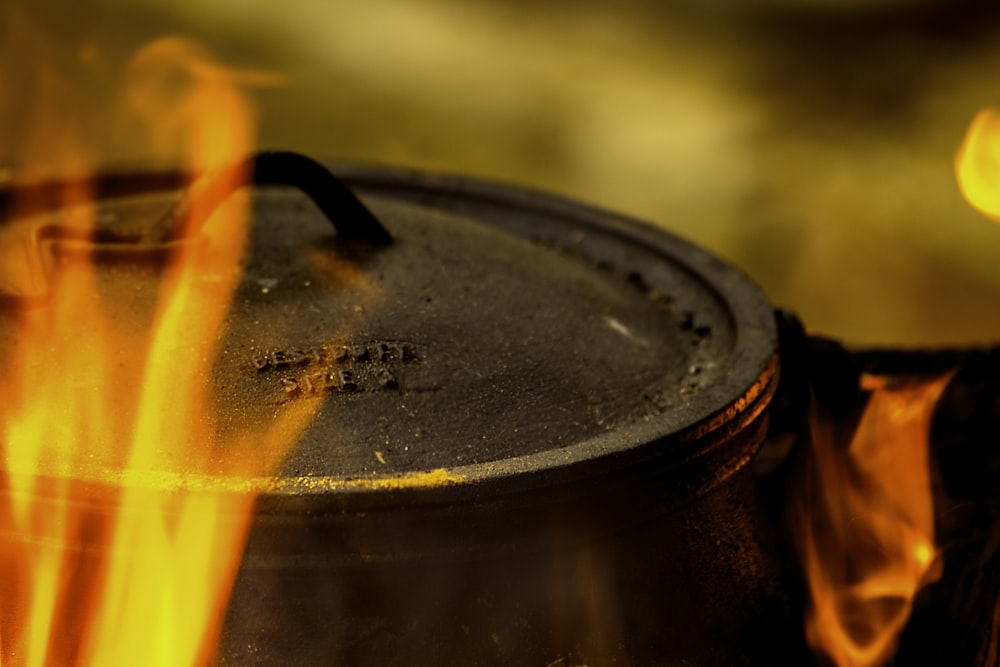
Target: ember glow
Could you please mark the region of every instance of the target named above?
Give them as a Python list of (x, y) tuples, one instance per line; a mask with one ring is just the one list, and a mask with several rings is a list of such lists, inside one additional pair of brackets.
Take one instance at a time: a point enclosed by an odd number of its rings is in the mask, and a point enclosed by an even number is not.
[(854, 435), (839, 437), (837, 426), (814, 408), (811, 415), (811, 443), (810, 460), (800, 493), (793, 498), (792, 517), (799, 555), (807, 577), (810, 601), (806, 622), (807, 639), (814, 650), (825, 655), (836, 667), (874, 667), (886, 664), (895, 651), (898, 638), (910, 616), (914, 595), (925, 585), (939, 578), (942, 564), (934, 542), (934, 517), (928, 442), (931, 414), (950, 376), (931, 381), (894, 385), (870, 377), (871, 394)]
[[(235, 196), (215, 211), (193, 239), (172, 242), (162, 263), (99, 269), (100, 260), (85, 232), (98, 224), (99, 206), (85, 203), (87, 186), (77, 182), (57, 193), (50, 209), (64, 211), (57, 220), (17, 219), (4, 223), (1, 288), (31, 285), (45, 293), (41, 305), (0, 307), (7, 352), (5, 373), (0, 378), (0, 455), (0, 663), (4, 666), (201, 666), (212, 662), (225, 605), (238, 566), (254, 497), (239, 481), (270, 473), (307, 422), (311, 406), (307, 400), (277, 416), (258, 432), (220, 438), (214, 417), (211, 372), (232, 292), (239, 280), (249, 214), (247, 196)], [(127, 107), (122, 116), (143, 126), (157, 158), (175, 160), (195, 174), (241, 160), (253, 147), (254, 116), (238, 84), (266, 80), (264, 76), (230, 71), (187, 40), (163, 39), (147, 46), (133, 60), (122, 95)], [(24, 137), (72, 135), (71, 109), (63, 100), (41, 99), (37, 119), (54, 125), (29, 129)], [(57, 154), (31, 155), (32, 145), (17, 148), (36, 162), (69, 157), (71, 170), (96, 158), (66, 153), (83, 142), (66, 140)], [(71, 239), (44, 240), (32, 232), (44, 223), (74, 229)], [(186, 485), (188, 479), (228, 480), (234, 483)], [(38, 253), (44, 262), (23, 261), (20, 257)], [(137, 287), (152, 284), (148, 295)]]

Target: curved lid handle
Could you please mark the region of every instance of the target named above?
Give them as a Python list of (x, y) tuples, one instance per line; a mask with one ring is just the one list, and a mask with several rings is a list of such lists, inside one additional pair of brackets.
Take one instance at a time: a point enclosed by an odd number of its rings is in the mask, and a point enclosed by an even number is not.
[(393, 240), (382, 224), (340, 180), (321, 164), (301, 154), (289, 151), (263, 151), (251, 155), (243, 161), (206, 174), (195, 182), (177, 205), (172, 208), (164, 222), (165, 233), (162, 240), (166, 242), (177, 240), (198, 230), (215, 209), (242, 184), (235, 176), (247, 171), (250, 185), (282, 185), (296, 187), (311, 198), (333, 225), (342, 238), (365, 240), (378, 245), (388, 244)]
[[(243, 186), (280, 185), (295, 187), (310, 197), (333, 225), (341, 238), (385, 245), (393, 241), (388, 231), (343, 182), (320, 163), (295, 152), (275, 151), (255, 153), (240, 161), (197, 177), (192, 184), (187, 175), (179, 172), (100, 174), (92, 179), (53, 181), (0, 188), (0, 304), (8, 302), (25, 305), (44, 302), (48, 292), (47, 279), (48, 267), (41, 244), (74, 242), (121, 257), (159, 256), (174, 244), (196, 235), (213, 211), (227, 198)], [(97, 201), (176, 189), (189, 184), (180, 199), (150, 232), (149, 237), (110, 229), (97, 229), (65, 221), (31, 220), (32, 215), (50, 213), (53, 202), (68, 205), (86, 203), (81, 199), (67, 199), (67, 193), (88, 192)]]

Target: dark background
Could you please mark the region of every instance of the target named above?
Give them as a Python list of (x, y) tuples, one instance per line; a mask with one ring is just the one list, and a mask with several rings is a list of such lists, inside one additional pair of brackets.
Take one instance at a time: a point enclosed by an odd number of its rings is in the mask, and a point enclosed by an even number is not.
[[(651, 220), (710, 248), (751, 274), (775, 304), (794, 308), (812, 330), (864, 345), (968, 344), (1000, 340), (1000, 227), (964, 205), (955, 185), (952, 161), (967, 125), (979, 108), (1000, 103), (1000, 15), (993, 2), (819, 1), (609, 2), (462, 0), (431, 2), (388, 0), (259, 2), (116, 0), (69, 2), (6, 0), (0, 14), (0, 179), (25, 162), (57, 158), (58, 148), (29, 152), (24, 144), (39, 116), (48, 114), (89, 139), (96, 165), (147, 160), (147, 147), (133, 139), (115, 111), (118, 81), (132, 53), (157, 36), (183, 35), (197, 40), (227, 65), (279, 74), (284, 83), (251, 91), (258, 106), (261, 147), (297, 149), (324, 158), (402, 165), (501, 179), (550, 190)], [(60, 102), (39, 113), (36, 99), (54, 88)], [(64, 130), (41, 131), (53, 147)]]

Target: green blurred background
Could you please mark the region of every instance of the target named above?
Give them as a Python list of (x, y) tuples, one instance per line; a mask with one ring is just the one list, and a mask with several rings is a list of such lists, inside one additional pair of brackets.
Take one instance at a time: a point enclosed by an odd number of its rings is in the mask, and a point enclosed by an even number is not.
[(953, 156), (977, 108), (1000, 104), (1000, 2), (710, 0), (703, 2), (513, 0), (213, 1), (110, 0), (72, 3), (6, 0), (0, 14), (0, 166), (18, 164), (34, 92), (48, 84), (74, 89), (73, 102), (58, 109), (72, 125), (95, 136), (105, 162), (143, 160), (142, 148), (125, 141), (109, 102), (130, 54), (155, 37), (181, 34), (197, 40), (228, 65), (281, 73), (283, 85), (256, 89), (261, 147), (294, 149), (325, 158), (416, 167), (498, 179), (549, 190), (649, 220), (704, 245), (743, 269), (762, 286), (774, 304), (795, 309), (811, 329), (860, 345), (965, 345), (1000, 340), (1000, 226), (981, 217), (962, 202), (953, 177)]

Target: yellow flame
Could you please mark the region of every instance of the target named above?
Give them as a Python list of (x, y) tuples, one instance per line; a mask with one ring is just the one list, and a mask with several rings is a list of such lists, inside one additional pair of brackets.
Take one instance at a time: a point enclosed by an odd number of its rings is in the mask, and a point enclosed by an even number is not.
[[(239, 280), (248, 220), (247, 198), (236, 196), (215, 211), (200, 231), (199, 242), (179, 243), (166, 267), (145, 268), (147, 281), (154, 285), (146, 309), (120, 303), (122, 294), (135, 294), (134, 276), (102, 273), (90, 254), (58, 255), (50, 262), (46, 305), (17, 313), (0, 309), (0, 324), (12, 328), (4, 374), (0, 378), (0, 453), (3, 465), (0, 496), (0, 665), (191, 666), (208, 664), (213, 658), (227, 596), (236, 572), (254, 500), (251, 491), (145, 487), (141, 480), (155, 472), (252, 478), (270, 473), (305, 425), (313, 405), (297, 400), (265, 432), (243, 434), (223, 443), (217, 433), (210, 375), (231, 295)], [(241, 160), (253, 146), (254, 115), (237, 82), (269, 80), (263, 75), (230, 72), (189, 41), (171, 38), (154, 42), (134, 57), (125, 93), (132, 112), (144, 123), (152, 144), (196, 172)], [(86, 186), (75, 185), (52, 205), (75, 203), (68, 214), (76, 226), (94, 226), (93, 209), (76, 204), (86, 197)], [(26, 270), (16, 261), (1, 261), (3, 271)], [(0, 259), (18, 255), (18, 249), (5, 248)]]
[(797, 546), (808, 581), (810, 601), (806, 622), (807, 638), (813, 648), (827, 655), (837, 667), (874, 667), (885, 664), (894, 653), (899, 636), (909, 618), (913, 599), (919, 589), (940, 577), (942, 563), (934, 544), (934, 518), (928, 440), (931, 414), (950, 376), (931, 381), (897, 386), (890, 384), (874, 389), (854, 435), (846, 442), (836, 436), (836, 425), (826, 422), (814, 409), (811, 421), (811, 455), (803, 487), (793, 499), (792, 516)]
[(956, 175), (961, 193), (969, 204), (991, 219), (1000, 220), (1000, 112), (993, 109), (983, 109), (977, 113), (969, 127), (963, 142), (957, 153), (955, 160)]

